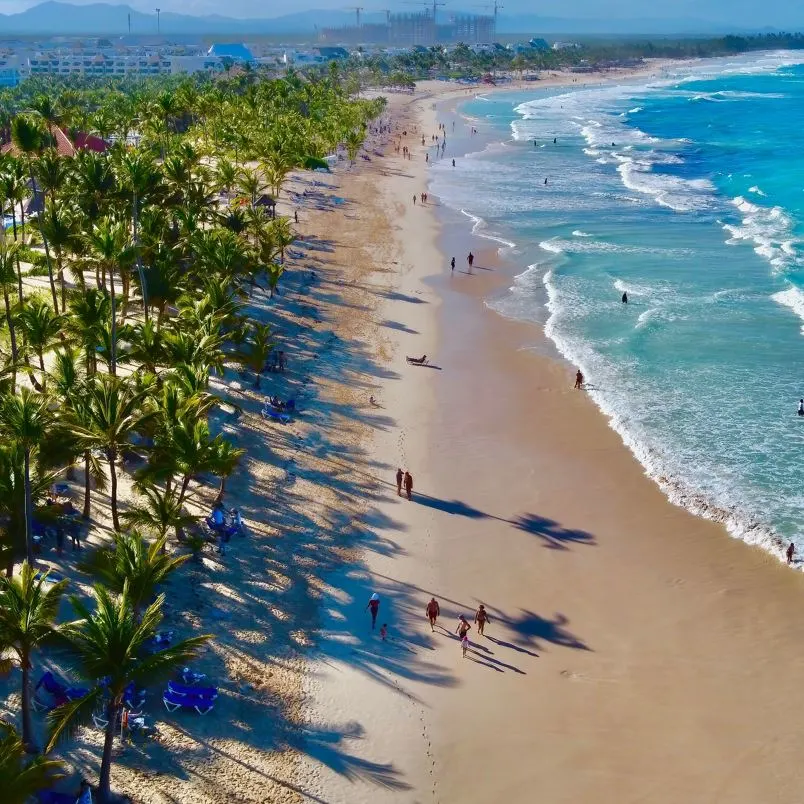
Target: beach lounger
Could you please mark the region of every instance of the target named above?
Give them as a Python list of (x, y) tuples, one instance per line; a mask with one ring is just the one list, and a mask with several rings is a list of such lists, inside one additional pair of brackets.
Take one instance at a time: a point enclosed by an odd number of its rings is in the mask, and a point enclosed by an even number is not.
[(46, 671), (40, 678), (35, 687), (35, 692), (41, 689), (52, 695), (62, 695), (66, 692), (67, 686), (58, 681), (54, 675), (49, 671)]
[(171, 680), (168, 683), (168, 690), (173, 693), (180, 696), (205, 697), (215, 699), (218, 694), (217, 687), (202, 687), (194, 686)]
[(177, 692), (169, 686), (163, 695), (163, 702), (168, 712), (174, 712), (180, 708), (185, 708), (194, 709), (198, 714), (202, 715), (206, 714), (212, 710), (217, 696), (217, 692), (214, 688), (210, 689), (195, 688), (185, 688), (185, 689), (198, 691), (196, 694), (185, 694)]
[[(58, 681), (54, 675), (48, 671), (41, 677), (34, 690), (32, 704), (37, 711), (49, 711), (67, 702), (84, 697), (91, 691), (87, 688), (69, 687)], [(41, 693), (45, 693), (50, 696), (50, 700), (46, 700), (41, 697)]]
[(261, 416), (265, 419), (270, 419), (285, 424), (289, 423), (291, 419), (289, 415), (285, 413), (280, 413), (269, 408), (264, 408), (261, 412)]

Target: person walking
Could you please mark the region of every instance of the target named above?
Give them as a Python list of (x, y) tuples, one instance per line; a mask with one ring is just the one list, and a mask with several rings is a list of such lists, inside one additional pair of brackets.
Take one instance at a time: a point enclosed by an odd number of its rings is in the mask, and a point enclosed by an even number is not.
[(486, 623), (490, 622), (490, 619), (486, 610), (483, 604), (480, 604), (475, 614), (475, 618), (474, 620), (476, 624), (478, 633), (482, 637), (484, 634), (484, 628)]
[(462, 654), (465, 659), (469, 644), (468, 633), (471, 628), (471, 626), (464, 615), (460, 615), (458, 624), (456, 631), (459, 637), (462, 649)]
[(372, 630), (375, 630), (376, 621), (380, 604), (380, 599), (378, 593), (373, 593), (366, 607), (370, 611), (372, 623)]
[(455, 268), (455, 259), (454, 255), (451, 259), (450, 266), (451, 264), (451, 271), (454, 272)]
[(467, 257), (467, 261), (469, 268), (470, 272), (473, 266), (474, 258), (473, 252), (472, 254), (471, 250)]
[(434, 633), (434, 627), (440, 614), (440, 606), (436, 599), (433, 596), (426, 607), (426, 614), (432, 630)]
[(584, 376), (579, 368), (576, 373), (576, 376), (574, 388), (577, 389), (582, 389), (584, 382)]
[(411, 474), (407, 470), (404, 475), (404, 485), (406, 493), (407, 499), (412, 500), (413, 479)]
[(398, 468), (396, 475), (396, 479), (397, 489), (398, 496), (401, 496), (402, 492), (403, 474), (401, 468)]
[(792, 564), (793, 557), (795, 552), (795, 544), (791, 541), (786, 551), (786, 557), (788, 565)]

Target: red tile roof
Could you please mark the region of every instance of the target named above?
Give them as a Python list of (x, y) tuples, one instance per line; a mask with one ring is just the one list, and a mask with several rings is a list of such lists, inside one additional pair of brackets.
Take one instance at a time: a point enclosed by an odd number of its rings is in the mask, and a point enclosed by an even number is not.
[[(74, 156), (77, 150), (89, 150), (101, 153), (108, 149), (108, 144), (100, 138), (94, 135), (80, 132), (76, 135), (75, 142), (71, 142), (69, 136), (59, 127), (51, 124), (50, 131), (59, 155), (66, 156)], [(0, 147), (0, 153), (18, 156), (19, 152), (14, 143), (10, 142)]]

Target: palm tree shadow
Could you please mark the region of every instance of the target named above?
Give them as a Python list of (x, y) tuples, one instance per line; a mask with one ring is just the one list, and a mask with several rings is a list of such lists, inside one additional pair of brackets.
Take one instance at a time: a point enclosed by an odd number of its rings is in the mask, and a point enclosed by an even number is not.
[(459, 500), (443, 500), (426, 494), (414, 493), (413, 500), (421, 505), (455, 515), (463, 516), (474, 519), (483, 519), (489, 517), (489, 515)]
[(596, 545), (596, 540), (593, 534), (582, 530), (565, 528), (552, 519), (531, 513), (527, 513), (515, 517), (509, 521), (518, 529), (541, 538), (545, 541), (545, 546), (550, 549), (567, 550), (567, 543), (577, 544)]
[(288, 746), (302, 751), (308, 756), (324, 765), (350, 781), (366, 781), (385, 789), (399, 791), (411, 790), (411, 785), (400, 778), (400, 771), (396, 769), (392, 763), (382, 763), (369, 761), (343, 751), (339, 746), (345, 739), (363, 739), (364, 730), (360, 723), (346, 723), (342, 728), (326, 730), (306, 727), (302, 732), (295, 731), (289, 732), (286, 738)]
[(495, 644), (499, 646), (511, 649), (517, 652), (523, 653), (538, 658), (539, 654), (526, 648), (517, 645), (488, 635), (489, 634), (483, 635)]
[(521, 615), (514, 619), (505, 620), (506, 625), (516, 633), (515, 642), (522, 646), (536, 650), (541, 649), (543, 643), (549, 643), (578, 650), (591, 651), (590, 647), (579, 638), (572, 634), (566, 627), (569, 621), (567, 617), (560, 613), (556, 613), (553, 618), (546, 618), (534, 612), (527, 610), (521, 610)]

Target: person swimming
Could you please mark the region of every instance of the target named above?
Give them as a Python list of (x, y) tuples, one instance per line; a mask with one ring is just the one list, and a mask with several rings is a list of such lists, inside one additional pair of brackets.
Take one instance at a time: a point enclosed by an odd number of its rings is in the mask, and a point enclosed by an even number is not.
[(623, 292), (621, 299), (621, 300), (623, 304), (627, 304), (628, 302), (628, 297), (627, 292)]
[(804, 398), (803, 398), (799, 400), (797, 415), (800, 416), (804, 417)]

